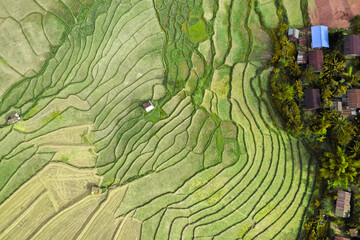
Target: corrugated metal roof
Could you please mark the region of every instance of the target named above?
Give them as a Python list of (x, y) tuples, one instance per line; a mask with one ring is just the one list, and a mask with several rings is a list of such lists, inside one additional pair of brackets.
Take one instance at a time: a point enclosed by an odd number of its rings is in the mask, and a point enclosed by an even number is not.
[(317, 48), (324, 47), (329, 48), (329, 42), (328, 27), (326, 26), (320, 25), (318, 26), (313, 26), (311, 27), (312, 43), (312, 48)]
[(309, 61), (309, 65), (313, 67), (315, 71), (322, 71), (324, 61), (323, 58), (323, 51), (321, 50), (311, 50), (308, 55)]
[(307, 89), (304, 91), (305, 99), (305, 107), (308, 109), (318, 109), (321, 107), (320, 102), (320, 90), (318, 89)]
[(348, 90), (348, 102), (349, 102), (348, 106), (351, 108), (360, 108), (360, 89), (352, 89)]
[(360, 35), (346, 35), (344, 39), (344, 53), (345, 55), (358, 56), (360, 55)]
[(344, 191), (339, 190), (338, 193), (338, 197), (336, 201), (336, 204), (335, 215), (339, 217), (348, 217), (346, 213), (350, 212), (350, 203), (351, 193)]

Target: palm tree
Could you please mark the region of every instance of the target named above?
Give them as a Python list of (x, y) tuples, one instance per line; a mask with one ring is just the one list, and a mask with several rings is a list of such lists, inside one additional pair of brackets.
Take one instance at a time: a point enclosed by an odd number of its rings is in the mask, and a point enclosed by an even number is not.
[(349, 152), (353, 154), (354, 155), (350, 155), (353, 157), (357, 156), (360, 152), (360, 142), (356, 140), (353, 142), (353, 146), (349, 148)]
[(339, 82), (344, 82), (350, 86), (359, 86), (360, 84), (360, 76), (359, 72), (354, 73), (353, 68), (354, 67), (350, 66), (348, 72), (344, 72), (341, 76), (342, 76), (342, 80)]
[(323, 157), (321, 159), (320, 157), (321, 163), (320, 176), (326, 179), (331, 183), (336, 186), (340, 185), (345, 186), (349, 185), (347, 183), (353, 182), (357, 174), (357, 171), (359, 167), (358, 161), (349, 156), (345, 152), (339, 145), (336, 152), (325, 152)]
[(331, 120), (332, 126), (330, 130), (330, 134), (335, 143), (340, 145), (343, 146), (349, 143), (352, 139), (352, 138), (355, 134), (355, 127), (346, 119), (342, 117), (341, 118), (337, 117), (333, 117)]
[(339, 76), (343, 73), (345, 68), (344, 61), (340, 56), (341, 56), (339, 52), (337, 51), (333, 51), (332, 53), (325, 55), (324, 64), (324, 73), (326, 77), (332, 78), (338, 76)]

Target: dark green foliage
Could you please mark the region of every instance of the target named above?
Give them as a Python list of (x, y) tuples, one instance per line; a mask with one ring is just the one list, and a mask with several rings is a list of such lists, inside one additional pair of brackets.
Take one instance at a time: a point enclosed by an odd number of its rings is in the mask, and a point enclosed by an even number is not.
[(356, 127), (350, 122), (346, 119), (342, 117), (341, 118), (334, 116), (333, 116), (331, 120), (331, 126), (329, 134), (334, 144), (335, 145), (346, 146), (352, 139), (355, 135), (357, 131)]
[(340, 147), (338, 146), (334, 152), (325, 152), (323, 157), (320, 158), (321, 162), (320, 175), (322, 178), (326, 179), (334, 186), (348, 186), (348, 184), (354, 181), (358, 171), (360, 170), (360, 162), (352, 157), (347, 155), (345, 151)]
[(338, 29), (330, 29), (329, 34), (329, 42), (330, 50), (340, 50), (344, 39), (344, 35), (342, 30)]
[(80, 23), (78, 27), (79, 31), (82, 36), (88, 36), (93, 34), (95, 27), (95, 21), (97, 17), (101, 14), (106, 12), (109, 8), (111, 3), (111, 1), (105, 0), (99, 0), (101, 1), (96, 1), (94, 5), (89, 9), (83, 7), (79, 14), (78, 19)]
[(357, 15), (357, 16), (353, 18), (350, 22), (350, 28), (352, 32), (352, 33), (356, 34), (360, 34), (360, 15)]

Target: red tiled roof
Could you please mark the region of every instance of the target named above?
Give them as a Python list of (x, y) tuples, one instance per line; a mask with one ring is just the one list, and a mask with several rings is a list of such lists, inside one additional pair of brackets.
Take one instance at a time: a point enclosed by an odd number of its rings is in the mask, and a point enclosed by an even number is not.
[(305, 107), (308, 109), (317, 109), (321, 108), (320, 101), (320, 90), (318, 89), (307, 89), (304, 91), (305, 97)]
[(344, 41), (344, 53), (345, 55), (360, 56), (360, 35), (346, 35)]
[(338, 193), (338, 197), (336, 201), (336, 204), (335, 215), (339, 217), (347, 217), (347, 214), (350, 210), (350, 203), (351, 193), (339, 190)]
[(349, 102), (348, 106), (351, 108), (360, 108), (360, 89), (352, 89), (348, 90), (348, 102)]
[(310, 51), (309, 52), (309, 65), (313, 67), (315, 71), (322, 71), (324, 59), (323, 61), (323, 51), (321, 50), (312, 50)]

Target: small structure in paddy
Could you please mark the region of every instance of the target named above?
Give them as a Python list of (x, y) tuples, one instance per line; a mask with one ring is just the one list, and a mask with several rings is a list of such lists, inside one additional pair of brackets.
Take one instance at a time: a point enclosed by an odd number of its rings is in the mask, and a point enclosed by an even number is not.
[(326, 47), (324, 48), (329, 48), (329, 41), (328, 28), (327, 26), (319, 25), (317, 26), (313, 26), (312, 25), (311, 30), (312, 48), (321, 48)]
[(298, 29), (294, 28), (290, 28), (289, 30), (288, 28), (288, 36), (289, 40), (294, 42), (298, 40), (299, 38), (300, 31)]
[(352, 193), (340, 190), (338, 192), (338, 197), (336, 200), (335, 216), (343, 218), (347, 218), (350, 217), (350, 202), (351, 194)]
[(152, 111), (155, 107), (153, 102), (149, 101), (148, 101), (146, 102), (142, 105), (142, 106), (146, 112), (148, 112)]
[(314, 50), (309, 51), (309, 65), (313, 67), (316, 72), (321, 72), (323, 70), (324, 60), (323, 55), (323, 51), (318, 49)]
[(91, 190), (91, 195), (100, 195), (102, 193), (102, 189), (98, 187), (92, 187)]
[(306, 109), (317, 109), (321, 108), (320, 99), (320, 89), (307, 89), (304, 91), (305, 105)]
[(344, 39), (344, 55), (351, 56), (360, 56), (360, 35), (346, 35)]
[(14, 113), (14, 114), (9, 115), (6, 119), (8, 123), (9, 124), (13, 124), (20, 120), (20, 117), (18, 113)]

